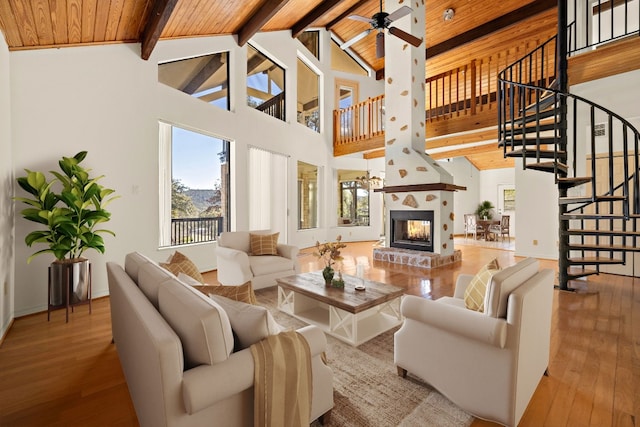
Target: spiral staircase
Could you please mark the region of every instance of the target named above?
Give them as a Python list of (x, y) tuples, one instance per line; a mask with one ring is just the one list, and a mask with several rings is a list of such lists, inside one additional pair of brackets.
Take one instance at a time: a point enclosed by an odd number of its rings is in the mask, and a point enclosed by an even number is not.
[[(554, 174), (558, 192), (559, 234), (559, 268), (558, 287), (562, 290), (573, 290), (570, 281), (586, 276), (600, 273), (602, 266), (624, 264), (630, 261), (633, 252), (640, 252), (638, 221), (640, 217), (640, 161), (639, 156), (640, 132), (629, 122), (619, 115), (585, 98), (567, 92), (567, 32), (563, 31), (499, 73), (498, 89), (499, 140), (505, 156), (522, 159), (522, 168)], [(567, 28), (560, 20), (559, 28)]]

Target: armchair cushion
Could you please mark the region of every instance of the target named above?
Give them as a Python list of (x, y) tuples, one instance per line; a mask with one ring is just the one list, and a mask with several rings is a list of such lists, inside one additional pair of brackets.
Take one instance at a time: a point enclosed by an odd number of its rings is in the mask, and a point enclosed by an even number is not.
[(204, 283), (204, 279), (196, 266), (188, 257), (180, 252), (176, 251), (169, 261), (165, 263), (160, 263), (160, 266), (166, 269), (172, 273), (177, 277), (179, 273), (183, 273), (191, 277), (200, 283)]
[(209, 294), (209, 297), (222, 307), (228, 316), (233, 332), (235, 332), (239, 342), (236, 347), (240, 350), (247, 348), (270, 335), (274, 335), (281, 332), (281, 327), (276, 322), (269, 310), (261, 306), (248, 304), (230, 299), (219, 295)]
[(494, 259), (481, 268), (475, 276), (474, 276), (464, 292), (464, 300), (466, 308), (476, 311), (484, 312), (484, 303), (487, 287), (490, 282), (492, 277), (499, 269), (499, 265), (497, 259)]
[(185, 369), (189, 369), (202, 364), (211, 365), (225, 361), (233, 350), (233, 336), (229, 319), (224, 309), (212, 300), (203, 296), (199, 295), (198, 291), (189, 288), (178, 280), (174, 278), (173, 282), (159, 287), (158, 298), (159, 311), (179, 337), (183, 347)]
[(263, 256), (259, 257), (251, 257), (249, 261), (250, 262), (251, 270), (254, 276), (259, 276), (266, 275), (283, 271), (289, 271), (294, 270), (294, 261), (290, 259), (277, 256)]
[(271, 255), (278, 255), (277, 247), (277, 243), (279, 232), (267, 235), (263, 234), (256, 234), (250, 233), (250, 254), (254, 256)]

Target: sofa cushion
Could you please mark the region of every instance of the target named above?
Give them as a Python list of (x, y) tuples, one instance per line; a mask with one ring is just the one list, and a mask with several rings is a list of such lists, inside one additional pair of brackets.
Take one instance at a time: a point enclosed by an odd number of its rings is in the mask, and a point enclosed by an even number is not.
[(294, 270), (294, 261), (289, 259), (277, 256), (251, 256), (249, 259), (251, 270), (254, 276), (260, 276), (290, 270)]
[(250, 233), (250, 255), (256, 256), (273, 255), (278, 255), (277, 248), (277, 244), (279, 233), (278, 231), (277, 233), (265, 235), (266, 234), (258, 234)]
[(494, 257), (494, 259), (482, 267), (471, 280), (464, 293), (464, 300), (466, 308), (476, 311), (484, 312), (484, 304), (487, 287), (492, 277), (499, 269), (498, 261)]
[(270, 335), (278, 334), (282, 329), (276, 322), (269, 310), (264, 307), (245, 303), (214, 294), (209, 294), (210, 298), (220, 305), (224, 309), (228, 316), (233, 331), (236, 335), (239, 342), (236, 348), (241, 350), (246, 348)]
[(138, 273), (140, 268), (145, 264), (150, 263), (155, 264), (157, 263), (146, 256), (138, 252), (133, 252), (126, 255), (125, 260), (125, 271), (134, 282), (138, 283)]
[(527, 258), (514, 265), (506, 268), (494, 274), (488, 286), (485, 301), (485, 313), (492, 317), (501, 318), (505, 318), (507, 314), (507, 304), (510, 293), (538, 272), (539, 266), (539, 262), (534, 258)]
[(167, 263), (160, 263), (160, 266), (166, 269), (172, 273), (177, 276), (181, 272), (191, 277), (195, 280), (201, 283), (204, 283), (204, 279), (198, 269), (196, 265), (185, 255), (178, 251), (177, 250)]
[(153, 304), (156, 309), (158, 308), (158, 295), (159, 287), (164, 283), (175, 279), (175, 276), (170, 272), (162, 268), (157, 263), (146, 263), (141, 266), (138, 271), (138, 286), (145, 295), (149, 301)]
[(175, 278), (159, 288), (158, 299), (160, 313), (180, 338), (184, 353), (185, 369), (189, 369), (199, 365), (211, 365), (225, 361), (233, 350), (233, 336), (229, 319), (225, 311), (215, 302)]

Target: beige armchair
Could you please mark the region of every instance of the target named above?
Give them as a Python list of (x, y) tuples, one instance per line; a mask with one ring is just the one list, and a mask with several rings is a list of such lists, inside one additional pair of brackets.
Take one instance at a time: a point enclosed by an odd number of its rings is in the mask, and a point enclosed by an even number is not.
[(510, 426), (517, 425), (548, 365), (549, 360), (554, 274), (550, 269), (539, 271), (539, 262), (531, 257), (504, 269), (495, 274), (489, 282), (484, 302), (485, 313), (466, 309), (463, 296), (473, 276), (461, 274), (458, 278), (454, 295), (434, 301), (407, 295), (401, 303), (401, 313), (406, 319), (395, 335), (394, 359), (400, 375), (405, 376), (409, 372), (423, 379), (464, 410), (478, 417)]
[(250, 234), (256, 234), (269, 235), (269, 231), (263, 230), (259, 231), (246, 231), (224, 232), (219, 236), (216, 250), (217, 268), (217, 280), (224, 285), (241, 285), (251, 280), (254, 290), (275, 285), (278, 278), (299, 273), (300, 269), (297, 257), (299, 250), (296, 246), (284, 244), (277, 244), (277, 255), (253, 255), (250, 250)]

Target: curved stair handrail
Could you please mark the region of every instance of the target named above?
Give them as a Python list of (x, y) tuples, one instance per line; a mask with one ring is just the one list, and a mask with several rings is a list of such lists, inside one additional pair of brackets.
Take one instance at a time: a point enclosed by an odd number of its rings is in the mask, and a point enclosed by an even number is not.
[[(569, 280), (600, 272), (600, 265), (625, 264), (628, 252), (640, 251), (637, 244), (640, 233), (637, 228), (640, 212), (640, 131), (620, 114), (581, 96), (565, 92), (555, 87), (558, 37), (554, 36), (534, 50), (501, 71), (498, 77), (498, 114), (499, 144), (503, 148), (505, 157), (519, 157), (523, 159), (523, 168), (554, 173), (559, 192), (560, 219), (559, 260), (559, 288), (567, 290)], [(590, 265), (596, 270), (586, 270)], [(568, 163), (569, 153), (573, 158)], [(614, 173), (620, 176), (614, 180)]]

